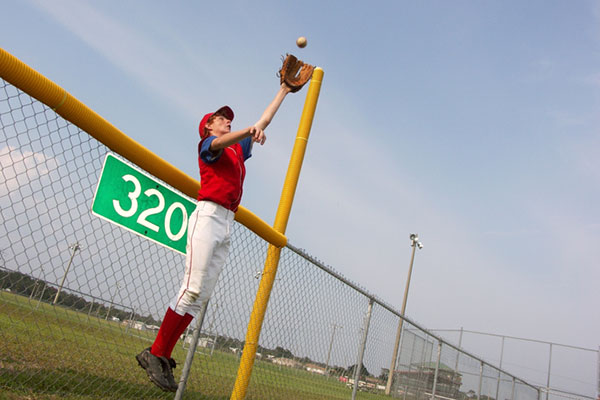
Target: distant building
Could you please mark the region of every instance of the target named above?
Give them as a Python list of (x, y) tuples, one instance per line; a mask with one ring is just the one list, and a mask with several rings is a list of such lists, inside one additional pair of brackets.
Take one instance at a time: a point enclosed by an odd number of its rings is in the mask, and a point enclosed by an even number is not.
[(131, 328), (139, 330), (147, 330), (147, 327), (145, 323), (138, 321), (131, 320), (127, 320), (122, 322), (122, 324)]
[[(380, 379), (373, 377), (364, 377), (364, 380), (358, 380), (358, 387), (360, 390), (374, 392), (381, 391), (385, 391), (385, 383)], [(346, 383), (346, 386), (353, 387), (355, 380), (346, 376), (341, 376), (338, 378), (340, 382)]]
[(365, 376), (366, 386), (367, 388), (372, 390), (374, 389), (381, 390), (385, 390), (385, 387), (384, 382), (374, 377), (367, 376), (366, 378)]
[(277, 364), (275, 365), (280, 365), (288, 367), (296, 368), (301, 366), (302, 365), (298, 362), (294, 360), (282, 357), (278, 358), (276, 358), (272, 359), (272, 363)]
[(153, 330), (158, 331), (159, 327), (155, 325), (148, 325), (143, 322), (139, 321), (129, 320), (127, 320), (122, 322), (123, 325), (130, 327), (134, 329), (145, 331), (146, 330)]
[(212, 338), (206, 337), (202, 337), (204, 338), (199, 338), (198, 343), (199, 346), (204, 347), (206, 348), (214, 345), (214, 341)]
[[(431, 391), (435, 377), (436, 362), (427, 362), (425, 363), (411, 365), (408, 370), (401, 370), (395, 371), (394, 386), (398, 391), (403, 392)], [(462, 384), (462, 375), (441, 362), (438, 371), (436, 390), (436, 395), (454, 398), (458, 398), (460, 392), (459, 390)]]
[(305, 367), (308, 372), (317, 373), (317, 374), (326, 375), (326, 373), (327, 373), (325, 368), (319, 365), (315, 364), (306, 364)]

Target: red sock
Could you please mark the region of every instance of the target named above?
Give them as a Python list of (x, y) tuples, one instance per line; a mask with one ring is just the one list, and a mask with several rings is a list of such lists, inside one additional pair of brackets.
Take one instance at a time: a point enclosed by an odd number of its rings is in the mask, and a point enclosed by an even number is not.
[(186, 313), (183, 317), (179, 324), (177, 328), (173, 333), (170, 340), (169, 339), (168, 345), (165, 349), (165, 357), (170, 359), (172, 351), (177, 343), (180, 337), (189, 325), (193, 319), (193, 315)]
[[(169, 358), (172, 350), (182, 332), (183, 332), (191, 320), (191, 319), (185, 324), (186, 317), (190, 314), (183, 316), (176, 313), (169, 307), (166, 312), (158, 333), (150, 352), (154, 355), (159, 357), (162, 356)], [(173, 347), (169, 346), (171, 342), (173, 342)], [(181, 330), (180, 325), (185, 325)]]

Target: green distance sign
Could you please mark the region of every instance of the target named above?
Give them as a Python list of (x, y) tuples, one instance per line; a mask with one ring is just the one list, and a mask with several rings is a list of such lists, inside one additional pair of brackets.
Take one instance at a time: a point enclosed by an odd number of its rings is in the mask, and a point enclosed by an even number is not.
[(186, 249), (188, 217), (196, 207), (196, 203), (188, 198), (163, 185), (150, 175), (144, 171), (128, 164), (111, 154), (107, 154), (92, 205), (92, 213), (98, 216), (135, 233), (181, 253), (185, 255)]

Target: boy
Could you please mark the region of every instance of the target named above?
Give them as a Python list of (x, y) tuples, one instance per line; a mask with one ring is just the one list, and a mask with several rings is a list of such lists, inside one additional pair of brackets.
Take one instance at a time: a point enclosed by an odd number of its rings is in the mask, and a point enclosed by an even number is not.
[(233, 111), (227, 106), (223, 106), (215, 112), (206, 114), (200, 122), (199, 129), (201, 140), (198, 147), (201, 187), (198, 194), (198, 204), (188, 221), (188, 238), (186, 250), (186, 267), (182, 285), (176, 297), (171, 301), (153, 345), (136, 356), (139, 365), (145, 369), (151, 381), (164, 391), (177, 391), (178, 386), (174, 379), (172, 370), (177, 365), (171, 357), (171, 353), (180, 336), (211, 296), (228, 254), (230, 243), (230, 234), (234, 216), (241, 199), (245, 174), (244, 161), (250, 157), (253, 143), (264, 144), (266, 138), (264, 131), (269, 124), (286, 96), (292, 89), (283, 81), (274, 99), (254, 125), (238, 131), (231, 132), (231, 122), (234, 117)]

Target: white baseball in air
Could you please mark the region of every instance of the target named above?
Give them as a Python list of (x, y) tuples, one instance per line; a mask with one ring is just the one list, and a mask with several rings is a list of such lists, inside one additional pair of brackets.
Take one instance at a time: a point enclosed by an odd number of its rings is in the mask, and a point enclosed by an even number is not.
[(307, 44), (307, 40), (303, 35), (296, 40), (296, 43), (299, 48), (303, 48), (306, 47)]

